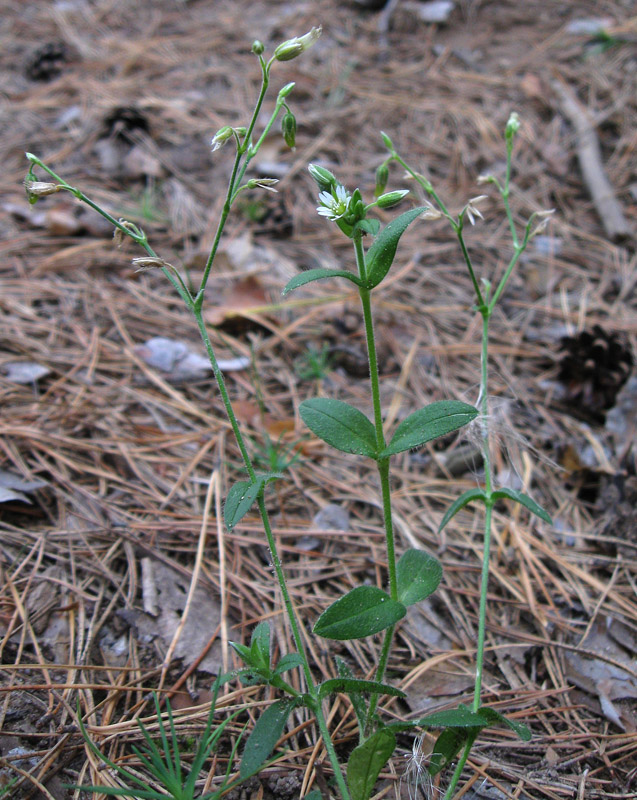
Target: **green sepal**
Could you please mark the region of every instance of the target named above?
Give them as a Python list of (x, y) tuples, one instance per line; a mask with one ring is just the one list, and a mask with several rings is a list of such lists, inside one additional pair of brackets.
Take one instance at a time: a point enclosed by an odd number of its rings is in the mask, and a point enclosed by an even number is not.
[(465, 492), (455, 500), (446, 512), (439, 526), (438, 532), (440, 533), (452, 518), (463, 508), (475, 500), (479, 500), (485, 504), (487, 500), (485, 492), (480, 488), (473, 488)]
[(304, 271), (296, 275), (287, 283), (282, 292), (285, 295), (303, 285), (320, 280), (339, 277), (344, 278), (360, 286), (361, 282), (359, 278), (350, 271), (326, 268), (316, 268)]
[(402, 603), (391, 600), (390, 596), (379, 588), (371, 586), (360, 586), (352, 590), (332, 604), (319, 618), (314, 627), (314, 633), (328, 639), (345, 640), (363, 638), (379, 632), (393, 625), (406, 614), (406, 608)]
[(224, 520), (229, 530), (232, 530), (250, 509), (259, 494), (267, 483), (284, 476), (280, 473), (266, 473), (256, 476), (255, 482), (245, 481), (238, 481), (231, 487), (226, 498), (224, 506)]
[(380, 454), (381, 458), (412, 449), (432, 440), (456, 430), (472, 421), (478, 415), (478, 411), (474, 407), (459, 401), (439, 401), (424, 407), (411, 414), (399, 424), (389, 444)]
[(400, 238), (406, 229), (426, 208), (419, 207), (405, 212), (392, 221), (381, 231), (372, 244), (366, 254), (366, 272), (367, 278), (366, 287), (371, 289), (379, 285), (387, 274), (393, 262)]
[(358, 409), (342, 401), (326, 398), (313, 398), (300, 403), (299, 412), (303, 420), (310, 430), (327, 443), (341, 451), (375, 458), (377, 449), (376, 434), (374, 426), (370, 420)]
[(365, 693), (370, 694), (384, 694), (402, 698), (406, 697), (405, 693), (401, 690), (395, 687), (375, 681), (362, 680), (351, 678), (336, 678), (327, 680), (318, 686), (319, 698), (321, 699), (330, 694), (339, 693), (343, 693), (348, 695)]
[(372, 793), (379, 774), (395, 750), (396, 742), (394, 734), (388, 728), (382, 728), (353, 750), (349, 758), (347, 766), (347, 783), (351, 796), (351, 800), (368, 800)]
[(260, 716), (246, 741), (239, 769), (239, 773), (242, 778), (254, 773), (261, 767), (272, 752), (283, 732), (290, 713), (301, 702), (296, 698), (286, 698), (272, 703)]
[(522, 505), (532, 513), (552, 526), (552, 520), (549, 514), (531, 498), (525, 494), (516, 490), (506, 488), (502, 488), (492, 492), (491, 497), (494, 501), (505, 498), (510, 499)]
[(398, 600), (406, 606), (410, 606), (427, 598), (437, 589), (442, 577), (442, 566), (437, 559), (421, 550), (409, 549), (400, 558), (397, 565), (397, 578)]

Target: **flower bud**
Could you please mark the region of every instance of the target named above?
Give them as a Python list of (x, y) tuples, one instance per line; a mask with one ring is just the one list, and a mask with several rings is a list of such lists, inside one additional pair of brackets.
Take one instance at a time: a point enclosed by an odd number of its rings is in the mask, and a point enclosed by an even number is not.
[(331, 192), (332, 190), (338, 183), (335, 177), (329, 170), (314, 164), (310, 164), (308, 167), (308, 171), (317, 184), (320, 192)]
[(287, 146), (293, 149), (295, 148), (295, 141), (297, 126), (295, 116), (289, 111), (283, 116), (282, 123), (282, 132)]
[(251, 50), (253, 54), (257, 55), (261, 55), (263, 53), (265, 48), (263, 43), (259, 40), (255, 40), (252, 44)]
[(409, 190), (397, 190), (382, 195), (378, 197), (377, 204), (379, 208), (386, 209), (398, 204), (409, 192)]
[(321, 34), (323, 28), (319, 27), (314, 27), (306, 35), (288, 40), (277, 47), (274, 52), (274, 58), (279, 61), (288, 61), (297, 57), (314, 44)]
[(392, 141), (389, 136), (385, 133), (381, 131), (381, 137), (385, 145), (389, 150), (393, 152), (394, 150), (394, 146)]
[(389, 175), (388, 165), (384, 162), (376, 169), (376, 176), (375, 197), (378, 198), (384, 191), (386, 187)]
[(518, 114), (516, 112), (512, 112), (507, 123), (505, 130), (505, 136), (507, 140), (511, 140), (515, 134), (519, 129), (521, 123), (520, 122)]
[(295, 82), (291, 82), (287, 84), (279, 91), (278, 96), (279, 100), (285, 99), (291, 92), (295, 86)]
[(233, 135), (233, 131), (232, 127), (228, 126), (224, 126), (216, 132), (211, 141), (211, 146), (213, 152), (221, 148)]

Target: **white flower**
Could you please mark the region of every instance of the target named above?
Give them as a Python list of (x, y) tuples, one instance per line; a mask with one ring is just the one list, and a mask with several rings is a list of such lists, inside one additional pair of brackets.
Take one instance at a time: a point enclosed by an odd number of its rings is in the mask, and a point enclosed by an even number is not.
[(343, 186), (339, 184), (335, 188), (333, 193), (324, 191), (319, 194), (319, 200), (320, 204), (317, 208), (318, 214), (325, 217), (330, 220), (334, 221), (343, 217), (349, 211), (350, 196)]

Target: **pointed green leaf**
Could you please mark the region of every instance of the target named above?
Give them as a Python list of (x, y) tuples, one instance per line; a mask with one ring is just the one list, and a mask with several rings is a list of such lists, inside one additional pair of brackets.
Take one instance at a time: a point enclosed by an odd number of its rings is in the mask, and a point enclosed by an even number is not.
[(320, 790), (314, 789), (304, 796), (303, 800), (324, 800)]
[(432, 778), (454, 759), (467, 740), (469, 733), (467, 729), (447, 728), (441, 732), (436, 741), (430, 757), (427, 769)]
[(258, 666), (262, 668), (269, 669), (270, 661), (270, 640), (271, 634), (268, 622), (260, 622), (254, 630), (251, 637), (251, 655), (253, 659), (252, 666)]
[(367, 252), (366, 256), (367, 288), (374, 288), (383, 280), (392, 265), (400, 238), (406, 229), (426, 208), (420, 207), (405, 212), (390, 222), (378, 235)]
[(405, 693), (397, 688), (380, 682), (346, 678), (335, 678), (326, 681), (319, 685), (318, 689), (320, 699), (332, 693), (358, 694), (362, 693), (375, 694), (384, 694), (404, 698), (406, 697)]
[(252, 653), (250, 648), (240, 643), (233, 642), (229, 642), (230, 646), (235, 650), (240, 657), (244, 663), (250, 666), (256, 666), (258, 665), (253, 663)]
[(347, 768), (347, 783), (352, 800), (368, 800), (372, 793), (379, 774), (393, 753), (396, 746), (396, 740), (394, 734), (386, 728), (382, 728), (353, 750), (349, 758)]
[(345, 278), (360, 286), (360, 279), (355, 275), (347, 270), (343, 270), (324, 268), (316, 268), (301, 272), (295, 276), (287, 283), (282, 292), (283, 296), (284, 295), (308, 283), (324, 279), (340, 277)]
[(242, 778), (246, 777), (257, 771), (273, 751), (276, 744), (283, 732), (289, 715), (296, 704), (296, 700), (287, 698), (275, 702), (264, 711), (257, 721), (245, 744), (243, 755), (241, 760), (239, 773)]
[[(366, 722), (368, 707), (365, 698), (360, 694), (354, 693), (350, 695), (350, 701), (355, 712), (360, 730), (364, 729)], [(335, 659), (337, 666), (338, 673), (340, 678), (354, 679), (353, 672), (346, 662), (336, 655)]]
[(549, 524), (552, 524), (552, 520), (549, 514), (531, 498), (522, 492), (507, 488), (502, 488), (493, 492), (491, 496), (495, 500), (506, 498), (510, 499), (526, 507), (529, 511)]
[(279, 675), (296, 667), (304, 665), (304, 661), (300, 654), (295, 652), (296, 653), (289, 653), (281, 657), (274, 670), (274, 675)]
[(426, 728), (438, 727), (447, 728), (481, 728), (486, 727), (490, 722), (480, 714), (472, 711), (466, 706), (460, 703), (459, 708), (432, 713), (417, 721), (417, 725)]
[(346, 403), (338, 400), (325, 398), (314, 398), (305, 401), (300, 405), (299, 412), (306, 425), (320, 438), (337, 449), (347, 453), (359, 454), (375, 458), (377, 449), (375, 427), (361, 411)]
[(377, 235), (380, 228), (380, 221), (373, 218), (361, 220), (355, 224), (355, 229), (359, 229), (373, 236)]
[(442, 577), (442, 566), (437, 559), (421, 550), (409, 549), (401, 557), (397, 565), (398, 599), (407, 607), (423, 600), (432, 594), (437, 588)]
[(379, 457), (385, 457), (417, 447), (427, 442), (456, 430), (475, 419), (478, 414), (477, 409), (465, 403), (457, 401), (439, 401), (422, 408), (408, 416), (397, 428), (389, 444)]
[(445, 514), (439, 526), (438, 532), (441, 532), (451, 519), (463, 508), (475, 500), (479, 500), (484, 503), (486, 503), (486, 496), (484, 491), (480, 488), (475, 488), (465, 492), (453, 502)]
[(284, 477), (279, 473), (266, 473), (257, 476), (255, 482), (243, 481), (237, 481), (229, 490), (224, 506), (224, 520), (229, 530), (232, 530), (250, 509), (265, 484), (279, 478)]
[(331, 605), (319, 618), (314, 627), (314, 633), (325, 638), (340, 640), (347, 640), (367, 637), (387, 628), (394, 624), (406, 614), (406, 607), (401, 603), (391, 600), (390, 596), (380, 589), (372, 586), (361, 586), (352, 590)]
[(523, 741), (529, 741), (532, 737), (531, 731), (527, 726), (521, 723), (515, 722), (493, 708), (487, 707), (480, 707), (478, 713), (483, 717), (491, 724), (495, 724), (500, 723), (504, 724), (514, 731)]

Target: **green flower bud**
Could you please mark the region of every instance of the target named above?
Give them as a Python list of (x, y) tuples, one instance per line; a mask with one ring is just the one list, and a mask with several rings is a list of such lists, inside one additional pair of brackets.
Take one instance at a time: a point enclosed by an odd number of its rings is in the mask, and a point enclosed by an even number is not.
[(265, 48), (263, 43), (259, 40), (255, 40), (252, 44), (251, 51), (252, 49), (253, 54), (257, 55), (261, 55), (264, 51)]
[(311, 164), (307, 167), (310, 174), (317, 184), (320, 191), (323, 192), (331, 192), (338, 183), (336, 177), (328, 170), (315, 164)]
[(378, 197), (377, 204), (379, 208), (387, 209), (399, 203), (409, 192), (409, 190), (397, 190), (382, 195)]
[(288, 61), (297, 57), (314, 44), (321, 34), (323, 28), (319, 27), (314, 27), (306, 35), (288, 40), (277, 47), (274, 52), (274, 58), (279, 61)]
[(389, 136), (385, 133), (381, 131), (381, 137), (385, 145), (389, 150), (393, 152), (394, 150), (394, 146), (392, 141)]
[(516, 112), (512, 112), (507, 123), (505, 130), (505, 136), (507, 140), (511, 140), (520, 127), (520, 122), (518, 114)]
[(279, 100), (285, 99), (291, 92), (295, 86), (295, 82), (291, 82), (287, 84), (279, 91), (278, 96)]
[(282, 132), (287, 146), (293, 149), (295, 148), (295, 141), (297, 126), (295, 116), (289, 111), (283, 116), (282, 123)]
[(233, 131), (232, 127), (228, 126), (224, 126), (216, 132), (211, 141), (211, 146), (213, 152), (217, 150), (223, 146), (233, 135)]
[(386, 163), (382, 163), (376, 170), (376, 178), (375, 197), (378, 198), (384, 191), (388, 181), (389, 173), (388, 167)]

